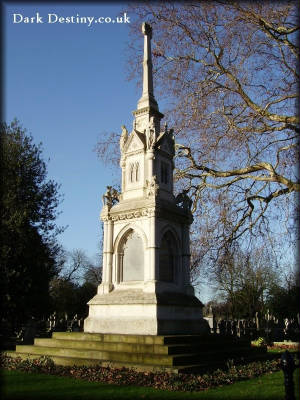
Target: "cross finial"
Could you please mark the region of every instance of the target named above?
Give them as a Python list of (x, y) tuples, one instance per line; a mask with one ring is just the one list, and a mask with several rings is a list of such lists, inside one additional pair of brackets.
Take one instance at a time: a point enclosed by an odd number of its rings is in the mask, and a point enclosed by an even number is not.
[(152, 29), (151, 25), (145, 22), (142, 25), (142, 31), (144, 35), (150, 36), (150, 40), (152, 37)]
[(159, 121), (164, 117), (159, 111), (158, 105), (155, 99), (153, 89), (153, 78), (152, 63), (151, 48), (152, 28), (149, 23), (144, 22), (141, 27), (144, 39), (143, 66), (143, 86), (142, 95), (138, 102), (137, 106), (137, 110), (133, 112), (138, 122), (138, 128), (140, 132), (144, 131), (148, 128), (149, 122), (151, 117), (155, 117), (155, 126), (159, 133), (160, 130)]

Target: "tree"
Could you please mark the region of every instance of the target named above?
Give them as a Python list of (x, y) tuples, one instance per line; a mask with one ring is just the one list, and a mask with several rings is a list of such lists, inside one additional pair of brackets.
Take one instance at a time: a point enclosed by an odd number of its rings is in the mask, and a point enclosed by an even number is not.
[(97, 286), (91, 282), (85, 281), (81, 284), (61, 277), (56, 277), (50, 281), (51, 310), (53, 312), (55, 311), (58, 318), (64, 318), (66, 314), (69, 319), (73, 318), (76, 314), (78, 318), (85, 318), (88, 313), (88, 308), (87, 304), (90, 299), (96, 294)]
[(101, 283), (102, 273), (102, 266), (92, 262), (82, 249), (73, 249), (71, 252), (64, 251), (63, 256), (63, 264), (61, 269), (59, 275), (53, 278), (50, 283), (51, 309), (56, 312), (59, 317), (64, 317), (65, 313), (70, 317), (74, 317), (75, 313), (78, 317), (86, 317), (88, 312), (87, 302), (96, 294), (97, 286)]
[(267, 301), (267, 305), (272, 315), (281, 318), (285, 318), (296, 319), (297, 314), (299, 315), (300, 288), (299, 282), (299, 271), (288, 274), (283, 282), (274, 284), (270, 289)]
[(14, 326), (21, 324), (30, 316), (38, 317), (48, 313), (50, 305), (49, 288), (49, 281), (58, 273), (59, 267), (58, 257), (60, 253), (60, 247), (55, 239), (62, 230), (56, 226), (57, 208), (61, 199), (58, 184), (51, 180), (47, 180), (47, 169), (42, 157), (41, 145), (34, 145), (32, 136), (27, 134), (16, 120), (9, 125), (1, 124), (1, 141), (2, 151), (1, 164), (2, 176), (1, 185), (2, 189), (1, 208), (1, 245), (0, 249), (1, 267), (1, 304), (2, 313), (1, 322), (4, 318)]
[[(148, 20), (153, 27), (153, 50), (156, 86), (161, 94), (169, 97), (169, 108), (166, 113), (170, 125), (174, 126), (177, 145), (175, 179), (188, 190), (193, 199), (193, 210), (196, 216), (204, 219), (209, 214), (208, 224), (201, 226), (201, 231), (217, 239), (219, 248), (243, 236), (270, 232), (269, 220), (278, 219), (282, 225), (272, 225), (272, 231), (292, 231), (295, 212), (295, 200), (300, 188), (297, 172), (299, 121), (296, 111), (298, 96), (298, 78), (297, 63), (299, 51), (297, 44), (298, 19), (296, 2), (238, 2), (210, 1), (181, 3), (167, 2), (132, 4), (130, 8), (132, 37), (131, 46), (132, 50), (128, 55), (131, 76), (141, 75), (140, 60), (136, 55), (142, 52), (140, 29), (142, 21)], [(219, 232), (219, 223), (225, 206), (232, 228), (228, 231)], [(101, 151), (108, 155), (107, 148), (101, 144)]]
[(63, 269), (62, 268), (63, 278), (67, 281), (77, 281), (81, 279), (83, 274), (83, 270), (87, 269), (90, 263), (90, 262), (84, 251), (80, 249), (73, 249), (72, 251), (68, 252), (66, 252), (65, 257), (65, 263)]
[(71, 281), (77, 283), (81, 281), (88, 282), (93, 284), (97, 286), (101, 283), (102, 277), (102, 265), (98, 262), (101, 257), (97, 254), (97, 263), (92, 262), (90, 259), (82, 249), (73, 249), (72, 251), (64, 253), (64, 264), (61, 270), (60, 275), (65, 281)]
[(268, 253), (265, 248), (257, 248), (247, 252), (239, 249), (236, 242), (232, 247), (224, 249), (210, 273), (210, 277), (216, 285), (216, 288), (222, 296), (230, 310), (231, 318), (253, 318), (257, 312), (261, 314), (266, 311), (266, 305), (269, 294), (274, 286), (278, 285), (279, 278), (279, 274), (274, 262)]

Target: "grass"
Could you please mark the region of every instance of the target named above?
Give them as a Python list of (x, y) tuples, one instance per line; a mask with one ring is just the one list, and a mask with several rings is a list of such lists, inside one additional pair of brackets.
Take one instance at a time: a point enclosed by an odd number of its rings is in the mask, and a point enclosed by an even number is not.
[[(4, 370), (2, 373), (2, 394), (1, 399), (6, 400), (28, 399), (33, 400), (37, 399), (42, 400), (57, 399), (62, 400), (75, 399), (94, 400), (92, 399), (103, 400), (110, 399), (123, 400), (128, 399), (132, 400), (138, 399), (157, 400), (155, 399), (178, 400), (228, 400), (282, 400), (284, 397), (283, 374), (281, 371), (246, 381), (242, 381), (231, 385), (216, 388), (201, 392), (171, 392), (158, 390), (150, 388), (131, 386), (122, 386), (103, 384), (95, 382), (89, 382), (67, 377), (61, 377), (43, 374), (28, 373), (17, 371), (10, 371)], [(294, 381), (296, 385), (296, 399), (299, 399), (299, 368), (294, 374)]]

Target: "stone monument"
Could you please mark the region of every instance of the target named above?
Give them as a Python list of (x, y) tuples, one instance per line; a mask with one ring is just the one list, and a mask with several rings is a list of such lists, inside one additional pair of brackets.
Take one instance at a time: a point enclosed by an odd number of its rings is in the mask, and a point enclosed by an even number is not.
[(202, 304), (194, 295), (194, 290), (190, 283), (189, 268), (190, 264), (189, 227), (193, 220), (191, 212), (191, 201), (184, 191), (175, 197), (173, 193), (173, 160), (175, 147), (173, 131), (165, 125), (161, 130), (161, 120), (163, 116), (154, 97), (151, 52), (152, 27), (145, 22), (141, 27), (144, 35), (143, 79), (143, 91), (134, 114), (133, 128), (130, 134), (123, 125), (120, 140), (120, 165), (122, 172), (122, 188), (120, 194), (109, 185), (103, 197), (103, 206), (101, 217), (104, 224), (103, 253), (103, 279), (96, 294), (89, 302), (89, 314), (84, 323), (84, 331), (91, 333), (106, 333), (150, 335), (191, 334), (203, 333), (207, 325), (202, 317)]
[(174, 145), (173, 131), (166, 126), (161, 131), (160, 122), (163, 116), (159, 111), (153, 92), (151, 53), (151, 26), (143, 23), (144, 45), (143, 78), (143, 92), (134, 115), (133, 129), (130, 134), (123, 125), (120, 141), (122, 178), (121, 194), (109, 185), (103, 197), (103, 208), (100, 216), (104, 224), (103, 265), (103, 280), (96, 295), (89, 301), (89, 314), (84, 323), (84, 332), (79, 332), (77, 326), (70, 332), (53, 332), (52, 338), (34, 338), (34, 345), (16, 345), (16, 351), (6, 351), (8, 356), (34, 359), (45, 355), (60, 365), (74, 365), (124, 367), (147, 371), (158, 371), (204, 373), (208, 368), (225, 366), (228, 359), (254, 359), (256, 352), (261, 359), (261, 349), (253, 350), (250, 342), (238, 341), (226, 335), (216, 341), (215, 335), (209, 335), (209, 325), (202, 317), (202, 304), (194, 295), (189, 276), (190, 253), (189, 246), (189, 227), (192, 222), (191, 201), (184, 190), (175, 197), (173, 193), (173, 167)]

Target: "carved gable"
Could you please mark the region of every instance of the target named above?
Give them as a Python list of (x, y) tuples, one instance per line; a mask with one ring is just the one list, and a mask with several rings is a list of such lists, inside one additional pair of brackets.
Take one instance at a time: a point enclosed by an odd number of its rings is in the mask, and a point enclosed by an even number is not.
[(145, 141), (142, 134), (141, 133), (137, 131), (133, 131), (130, 136), (125, 146), (125, 150), (124, 148), (125, 153), (130, 153), (139, 151), (145, 149)]
[(157, 141), (156, 148), (161, 150), (166, 153), (172, 156), (174, 155), (174, 142), (170, 135), (164, 133), (160, 135)]

